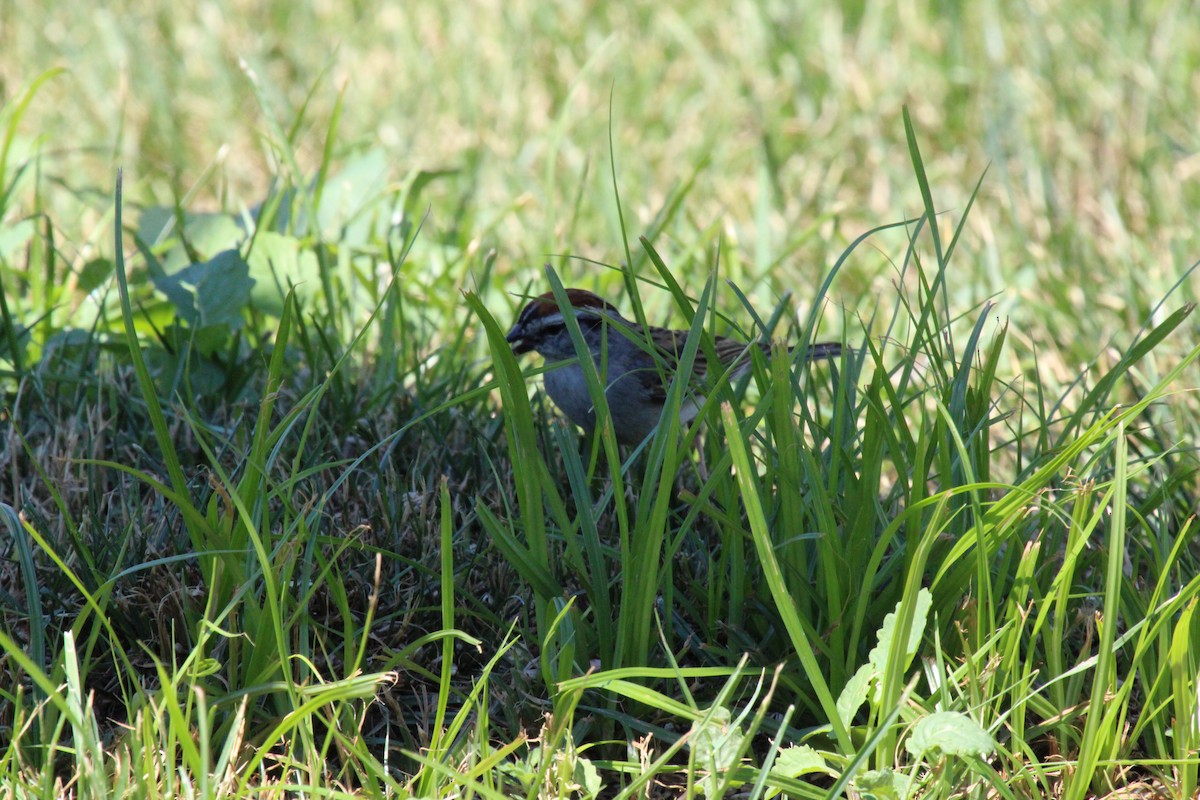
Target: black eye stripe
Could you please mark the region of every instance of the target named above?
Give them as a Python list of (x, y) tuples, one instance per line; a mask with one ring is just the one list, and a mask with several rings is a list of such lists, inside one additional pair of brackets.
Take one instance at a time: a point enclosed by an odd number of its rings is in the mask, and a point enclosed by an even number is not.
[[(576, 318), (578, 325), (581, 331), (592, 331), (598, 329), (605, 324), (605, 320), (601, 318), (589, 315), (582, 315)], [(558, 322), (553, 326), (556, 332), (565, 330), (566, 326), (564, 322)]]
[[(557, 336), (567, 332), (567, 327), (565, 321), (558, 319), (552, 321), (546, 320), (541, 322), (537, 327), (540, 336)], [(590, 331), (598, 328), (606, 322), (602, 318), (585, 315), (576, 318), (581, 331)]]

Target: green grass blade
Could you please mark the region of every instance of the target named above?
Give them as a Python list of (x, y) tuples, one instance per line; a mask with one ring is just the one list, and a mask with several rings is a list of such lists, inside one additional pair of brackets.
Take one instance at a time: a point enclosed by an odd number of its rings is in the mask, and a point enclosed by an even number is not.
[(774, 546), (759, 495), (759, 488), (754, 480), (755, 472), (749, 458), (746, 444), (731, 408), (722, 407), (722, 417), (729, 448), (756, 549), (763, 568), (766, 583), (785, 626), (793, 648), (814, 691), (838, 742), (844, 752), (852, 752), (853, 748), (849, 735), (838, 714), (836, 704), (800, 619), (774, 552)]

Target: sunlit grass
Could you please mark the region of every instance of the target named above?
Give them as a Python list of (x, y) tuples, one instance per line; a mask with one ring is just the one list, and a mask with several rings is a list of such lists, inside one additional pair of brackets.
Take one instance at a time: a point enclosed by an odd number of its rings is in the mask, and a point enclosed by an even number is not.
[[(640, 796), (647, 790), (792, 796), (1089, 797), (1140, 784), (1186, 799), (1197, 791), (1200, 558), (1191, 531), (1198, 485), (1195, 322), (1199, 140), (1193, 117), (1200, 37), (1186, 4), (916, 7), (752, 3), (690, 8), (519, 2), (471, 6), (179, 6), (126, 2), (83, 16), (66, 7), (0, 8), (0, 468), (0, 556), (0, 781), (7, 796), (248, 796), (261, 791), (402, 796)], [(762, 358), (741, 385), (709, 385), (698, 426), (667, 425), (635, 456), (606, 436), (584, 444), (537, 391), (534, 363), (514, 359), (502, 335), (525, 296), (567, 286), (595, 288), (633, 315), (691, 330), (685, 360), (709, 347), (711, 334), (845, 341), (842, 359), (808, 367)]]

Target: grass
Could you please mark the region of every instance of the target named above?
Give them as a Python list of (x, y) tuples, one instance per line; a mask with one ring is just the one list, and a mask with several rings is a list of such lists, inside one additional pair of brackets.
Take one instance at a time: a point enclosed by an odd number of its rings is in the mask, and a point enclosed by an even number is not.
[[(224, 13), (129, 2), (86, 17), (8, 2), (0, 35), (0, 467), (0, 556), (0, 796), (346, 795), (941, 797), (1195, 797), (1200, 771), (1196, 436), (1197, 141), (1191, 99), (1200, 46), (1187, 4), (918, 7), (734, 4), (726, 9), (481, 2), (468, 17), (448, 7), (230, 6)], [(525, 296), (576, 284), (601, 291), (631, 315), (690, 328), (684, 363), (707, 350), (715, 333), (789, 341), (844, 340), (847, 352), (832, 364), (792, 364), (780, 350), (736, 384), (714, 377), (697, 426), (666, 425), (635, 454), (605, 430), (585, 443), (536, 390), (539, 362), (514, 358), (503, 336)], [(669, 410), (695, 387), (672, 386)]]

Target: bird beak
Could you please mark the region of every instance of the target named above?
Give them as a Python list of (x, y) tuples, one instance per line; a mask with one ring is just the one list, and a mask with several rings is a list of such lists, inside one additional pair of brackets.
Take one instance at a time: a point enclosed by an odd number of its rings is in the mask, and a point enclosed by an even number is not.
[(514, 326), (506, 336), (506, 340), (512, 347), (514, 354), (518, 356), (531, 351), (533, 348), (525, 339), (523, 333), (520, 331), (519, 326)]

